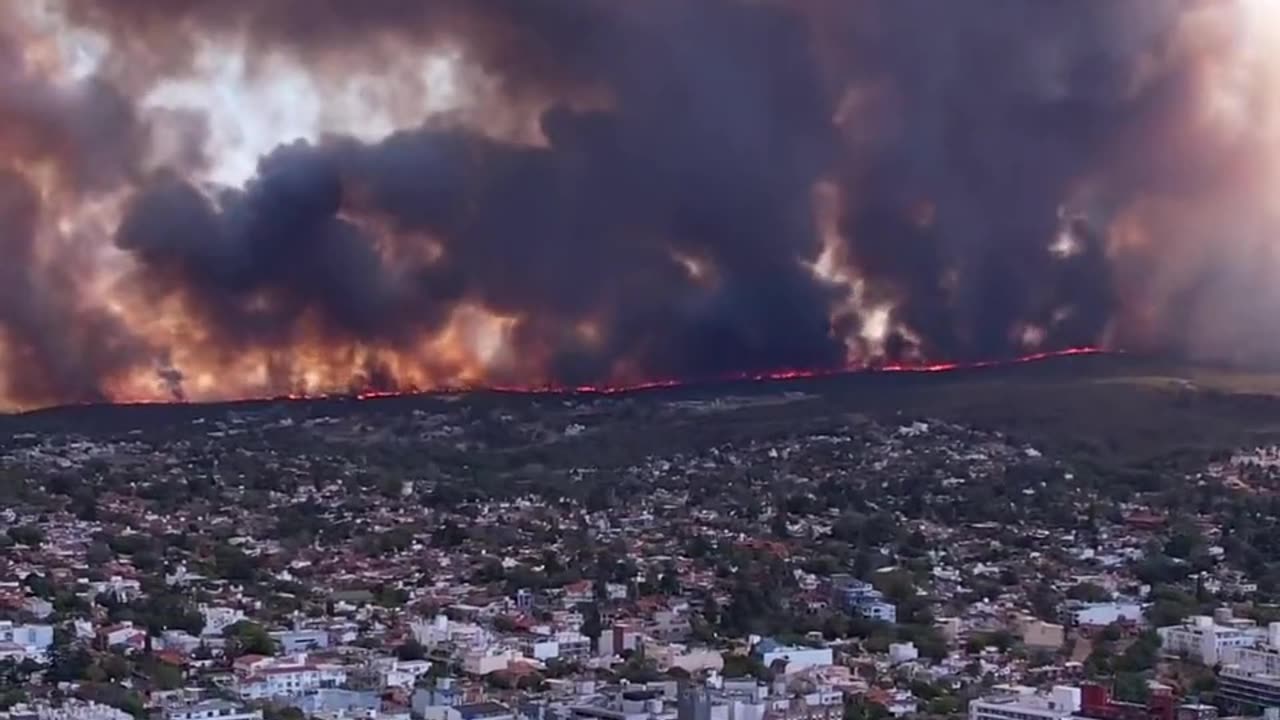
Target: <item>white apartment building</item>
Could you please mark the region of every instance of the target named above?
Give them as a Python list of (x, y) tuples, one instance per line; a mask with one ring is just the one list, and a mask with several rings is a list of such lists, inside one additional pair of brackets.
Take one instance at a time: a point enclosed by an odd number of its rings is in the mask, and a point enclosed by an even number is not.
[(1031, 688), (1017, 686), (1000, 688), (995, 695), (971, 702), (969, 708), (969, 720), (1064, 720), (1081, 709), (1081, 692), (1079, 687), (1057, 686), (1047, 693), (1040, 693)]
[(1280, 708), (1280, 623), (1271, 623), (1267, 629), (1265, 640), (1250, 647), (1233, 647), (1222, 650), (1221, 668), (1218, 674), (1219, 693), (1222, 697), (1244, 704), (1264, 708)]
[(592, 650), (590, 638), (580, 633), (572, 632), (565, 632), (551, 636), (536, 638), (530, 641), (525, 649), (525, 654), (530, 657), (542, 661), (554, 659), (577, 660), (590, 658)]
[(320, 689), (339, 688), (346, 684), (348, 677), (347, 671), (343, 666), (328, 664), (303, 664), (299, 665), (270, 665), (256, 669), (250, 674), (240, 679), (236, 687), (238, 696), (243, 700), (262, 700), (276, 698), (293, 697)]
[(435, 648), (443, 644), (448, 643), (462, 649), (476, 649), (485, 647), (493, 642), (493, 635), (482, 626), (472, 623), (455, 622), (443, 615), (439, 615), (430, 621), (418, 621), (411, 623), (411, 630), (415, 639), (427, 648)]
[(1184, 657), (1208, 665), (1214, 665), (1222, 660), (1226, 651), (1253, 647), (1266, 637), (1266, 632), (1251, 622), (1233, 619), (1226, 623), (1220, 623), (1218, 618), (1207, 616), (1193, 616), (1184, 624), (1159, 628), (1157, 631), (1161, 639), (1163, 654), (1172, 657)]

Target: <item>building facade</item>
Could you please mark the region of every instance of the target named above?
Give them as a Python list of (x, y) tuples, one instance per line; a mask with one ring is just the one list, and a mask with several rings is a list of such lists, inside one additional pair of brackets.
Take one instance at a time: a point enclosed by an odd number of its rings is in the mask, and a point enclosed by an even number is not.
[(1249, 647), (1228, 647), (1221, 652), (1221, 664), (1218, 674), (1219, 695), (1239, 705), (1258, 709), (1280, 708), (1280, 623), (1273, 623), (1268, 626), (1264, 639)]
[(847, 612), (866, 618), (892, 623), (896, 622), (896, 606), (886, 601), (883, 594), (868, 583), (856, 579), (847, 575), (837, 575), (832, 578), (833, 602)]
[(989, 697), (971, 702), (969, 708), (969, 720), (1063, 720), (1077, 713), (1081, 707), (1081, 689), (1076, 687), (1057, 686), (1047, 693), (1040, 693), (1026, 687), (1008, 687)]
[(49, 625), (20, 625), (7, 621), (0, 621), (0, 659), (9, 658), (19, 661), (26, 659), (42, 662), (47, 661), (47, 652), (53, 641), (53, 627)]
[(1265, 633), (1254, 625), (1241, 623), (1221, 624), (1209, 616), (1194, 616), (1182, 625), (1162, 627), (1157, 630), (1160, 637), (1162, 650), (1167, 656), (1191, 659), (1206, 665), (1216, 665), (1230, 650), (1253, 648), (1265, 637)]
[(162, 714), (163, 720), (262, 720), (263, 716), (261, 710), (251, 709), (240, 704), (218, 699), (212, 699), (193, 704), (176, 706), (165, 709)]

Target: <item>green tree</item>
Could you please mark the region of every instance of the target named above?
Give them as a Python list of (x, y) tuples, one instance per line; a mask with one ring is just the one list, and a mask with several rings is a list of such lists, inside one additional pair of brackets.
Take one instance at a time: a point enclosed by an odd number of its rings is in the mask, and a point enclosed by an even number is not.
[(1178, 624), (1182, 622), (1188, 617), (1197, 613), (1199, 608), (1194, 596), (1174, 586), (1157, 586), (1152, 593), (1154, 600), (1146, 612), (1148, 623), (1155, 627), (1160, 627)]
[(1149, 696), (1148, 679), (1142, 673), (1123, 672), (1116, 675), (1114, 683), (1114, 692), (1116, 699), (1127, 702), (1145, 704)]
[(182, 671), (178, 668), (165, 662), (155, 661), (151, 665), (148, 673), (152, 683), (160, 690), (174, 690), (182, 687), (184, 680)]
[(891, 716), (885, 707), (877, 703), (871, 702), (861, 697), (846, 702), (843, 715), (843, 720), (885, 720)]
[(1165, 554), (1173, 558), (1184, 560), (1190, 559), (1195, 552), (1205, 544), (1203, 536), (1197, 528), (1189, 524), (1179, 524), (1174, 529), (1164, 547)]
[(1158, 661), (1160, 645), (1160, 636), (1153, 630), (1148, 630), (1138, 637), (1116, 660), (1115, 667), (1118, 672), (1127, 673), (1139, 673), (1152, 670)]
[(1081, 582), (1070, 588), (1067, 592), (1067, 597), (1074, 600), (1093, 603), (1109, 602), (1113, 597), (1111, 593), (1104, 588), (1093, 583), (1085, 582)]
[(45, 533), (39, 527), (32, 525), (26, 525), (22, 526), (15, 526), (8, 529), (7, 535), (15, 544), (33, 547), (37, 547), (43, 544), (45, 540)]
[(248, 621), (240, 621), (225, 629), (223, 634), (229, 641), (228, 653), (233, 657), (249, 654), (270, 656), (275, 654), (277, 650), (277, 643), (261, 625)]
[(6, 688), (0, 688), (0, 712), (7, 711), (16, 705), (28, 702), (29, 698), (26, 691), (19, 687), (10, 686)]

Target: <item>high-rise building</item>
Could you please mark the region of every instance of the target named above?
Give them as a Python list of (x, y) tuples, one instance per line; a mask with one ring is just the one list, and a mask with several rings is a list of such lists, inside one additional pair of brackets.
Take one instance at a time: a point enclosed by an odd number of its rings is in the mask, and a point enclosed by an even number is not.
[(1221, 665), (1218, 675), (1219, 695), (1240, 705), (1253, 708), (1280, 708), (1280, 623), (1271, 623), (1267, 629), (1266, 639), (1250, 647), (1232, 647), (1224, 649), (1221, 654)]

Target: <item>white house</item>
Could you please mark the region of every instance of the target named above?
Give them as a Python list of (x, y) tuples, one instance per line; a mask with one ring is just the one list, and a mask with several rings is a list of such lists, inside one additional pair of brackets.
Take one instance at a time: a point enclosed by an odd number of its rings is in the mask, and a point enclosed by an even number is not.
[(1078, 687), (1057, 686), (1047, 693), (1038, 693), (1033, 688), (1019, 687), (1005, 687), (995, 695), (972, 701), (969, 706), (969, 720), (1066, 720), (1081, 709), (1081, 691)]
[(905, 643), (894, 643), (889, 646), (889, 654), (890, 662), (896, 665), (914, 661), (919, 658), (919, 652), (914, 643), (909, 642)]
[(246, 614), (239, 609), (226, 607), (201, 605), (199, 610), (204, 620), (203, 636), (210, 637), (221, 637), (225, 630), (238, 622), (246, 620)]
[(512, 661), (518, 659), (519, 655), (511, 650), (490, 649), (474, 650), (463, 655), (463, 669), (466, 673), (476, 676), (484, 676), (501, 670), (505, 670)]
[(43, 663), (47, 658), (47, 651), (53, 642), (53, 627), (49, 625), (17, 625), (8, 621), (0, 621), (0, 659), (9, 658), (19, 661), (27, 659)]
[(644, 646), (645, 657), (655, 660), (660, 671), (672, 668), (680, 668), (692, 675), (702, 672), (718, 672), (723, 670), (724, 662), (722, 654), (714, 650), (706, 648), (689, 648), (681, 644), (663, 644), (646, 642)]
[(833, 651), (829, 648), (814, 648), (798, 646), (783, 646), (770, 639), (766, 639), (757, 644), (753, 652), (757, 655), (765, 667), (772, 667), (775, 662), (785, 661), (787, 674), (806, 668), (829, 666), (834, 664)]
[(445, 643), (451, 643), (461, 648), (479, 648), (488, 645), (492, 638), (491, 633), (479, 625), (471, 623), (452, 622), (447, 616), (439, 615), (429, 622), (419, 620), (410, 624), (411, 631), (415, 639), (427, 648), (434, 648)]
[(538, 637), (529, 642), (525, 652), (527, 656), (537, 660), (544, 661), (553, 659), (576, 660), (589, 658), (591, 653), (591, 642), (588, 637), (577, 632), (564, 632), (549, 636)]
[(404, 661), (396, 660), (391, 666), (383, 671), (383, 686), (390, 688), (402, 688), (408, 690), (412, 690), (418, 679), (426, 675), (432, 666), (432, 662), (425, 660)]
[(338, 665), (309, 662), (305, 654), (283, 658), (252, 658), (252, 662), (240, 662), (247, 658), (237, 659), (236, 667), (239, 676), (236, 683), (236, 691), (241, 700), (260, 700), (295, 696), (321, 689), (341, 687), (346, 684), (348, 677), (347, 668)]
[(1143, 607), (1140, 603), (1128, 602), (1103, 602), (1101, 603), (1079, 603), (1070, 608), (1069, 615), (1072, 624), (1085, 627), (1104, 627), (1119, 622), (1140, 623), (1143, 619)]

